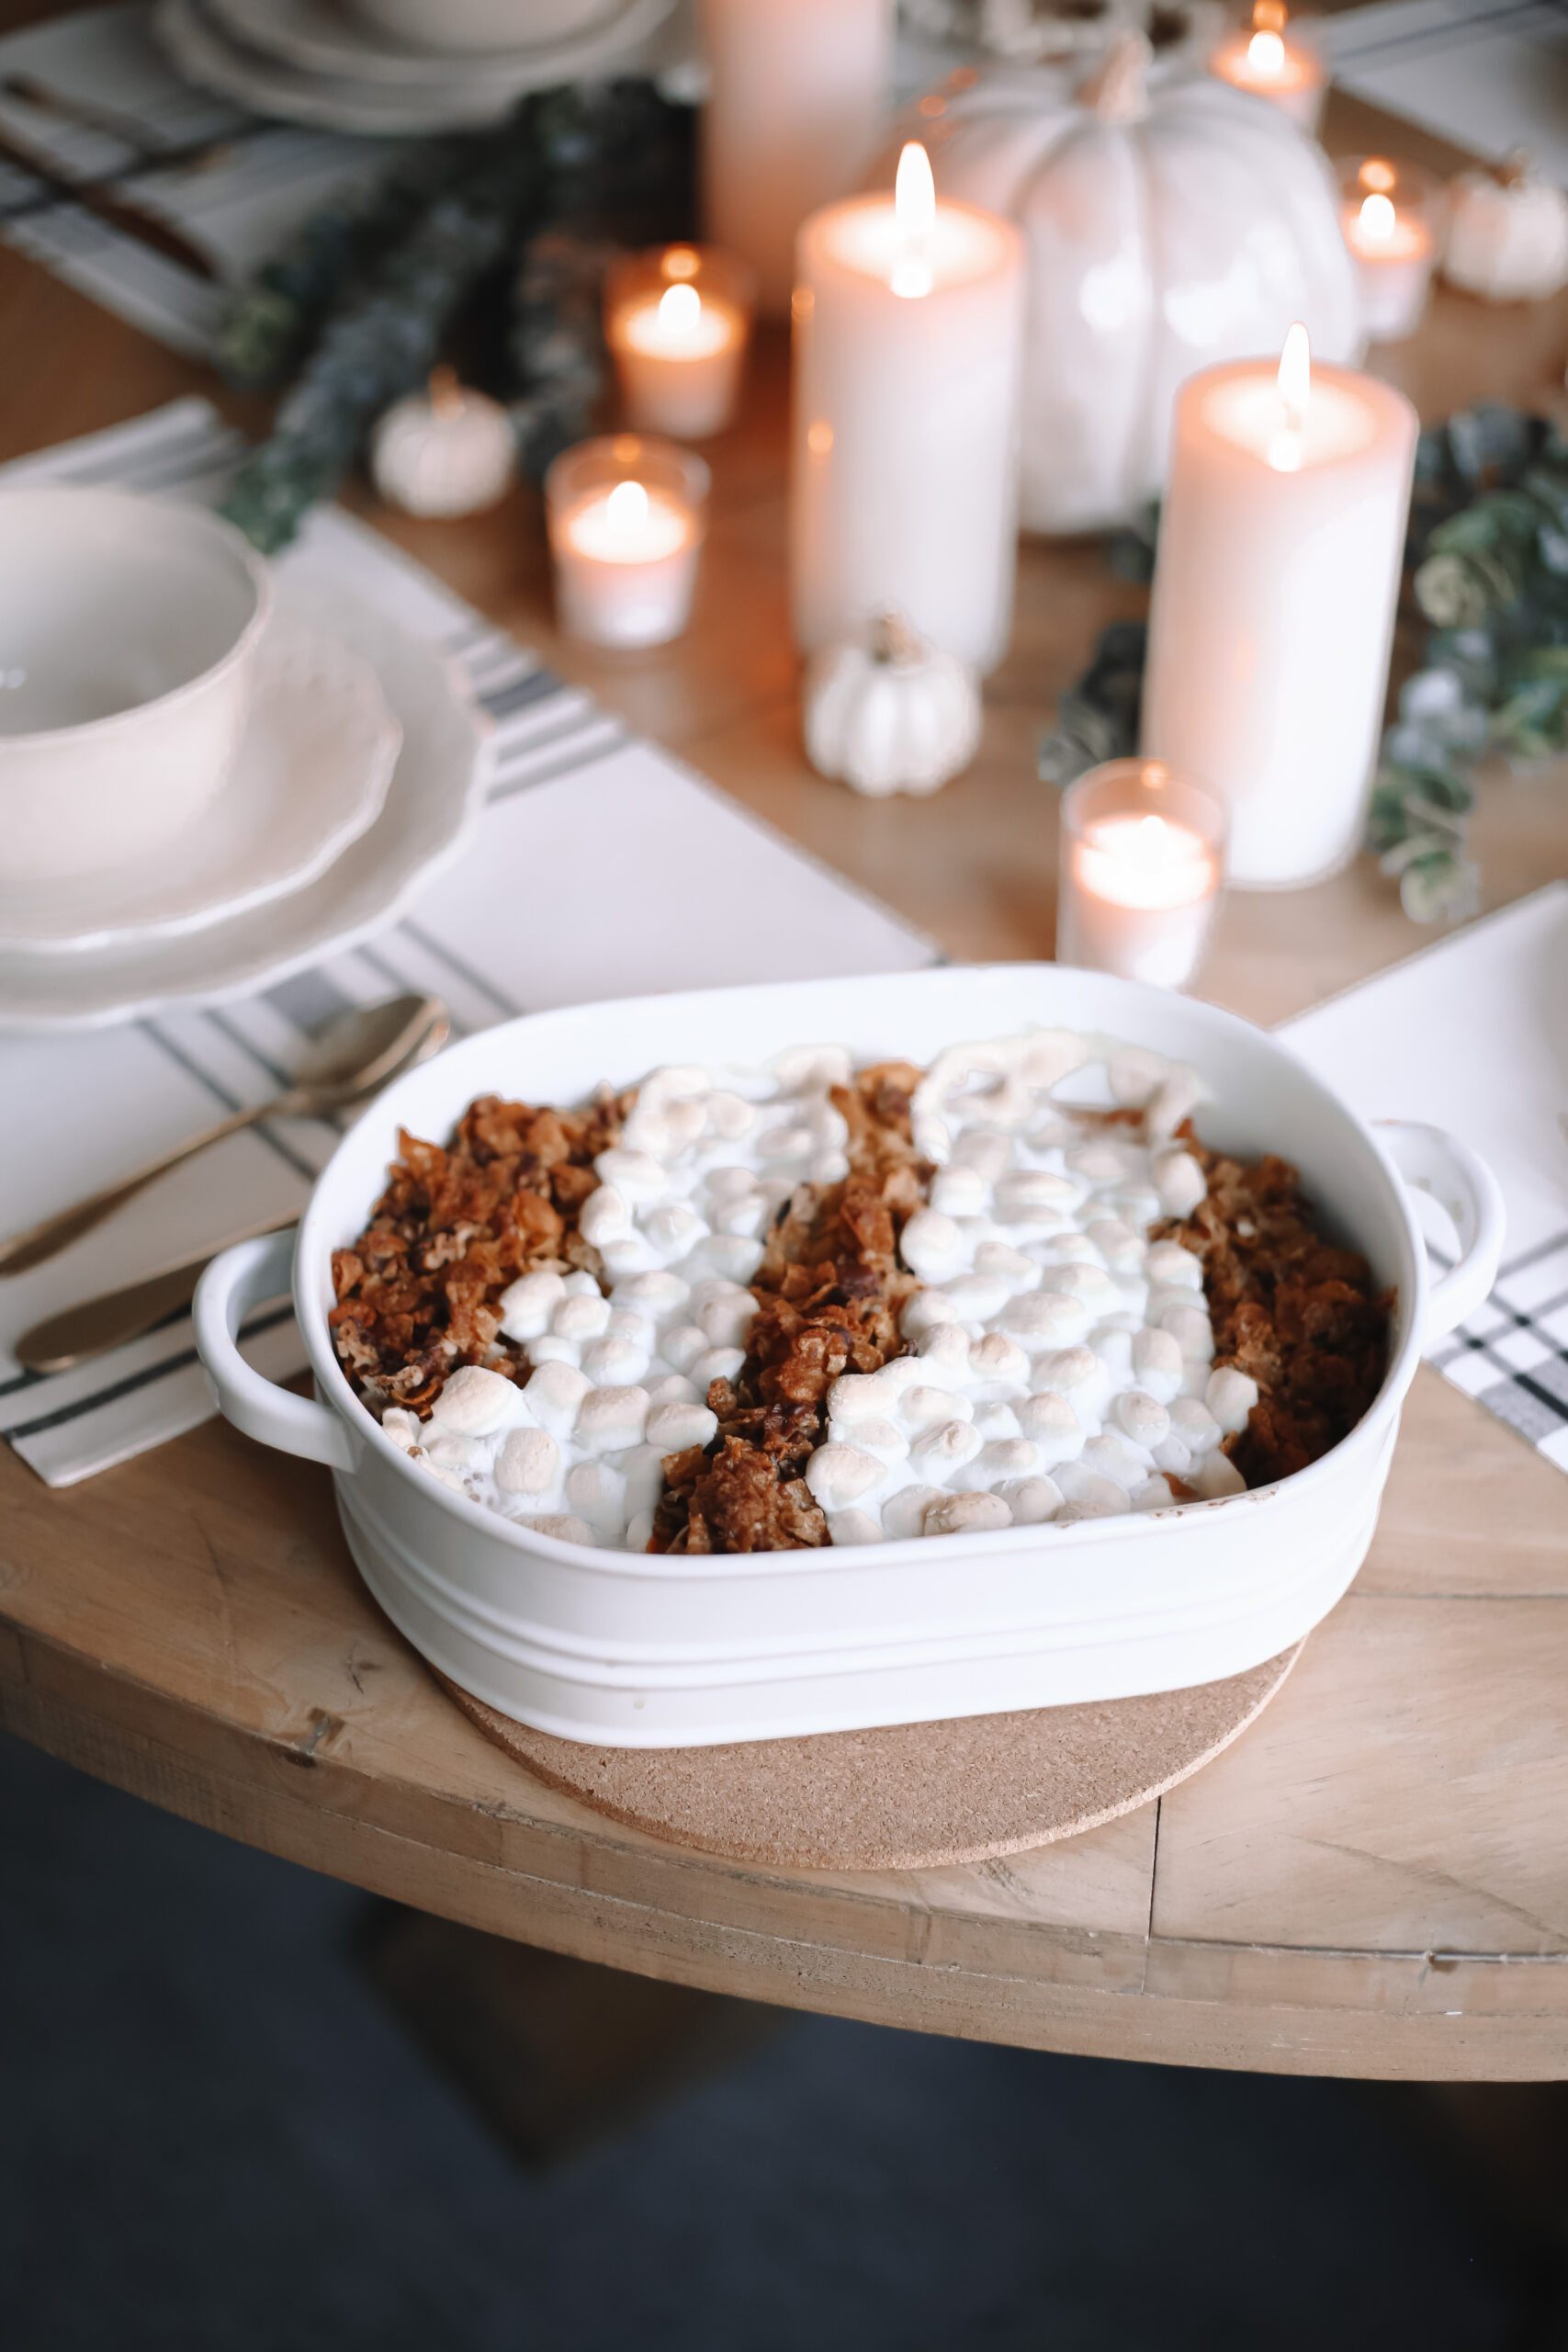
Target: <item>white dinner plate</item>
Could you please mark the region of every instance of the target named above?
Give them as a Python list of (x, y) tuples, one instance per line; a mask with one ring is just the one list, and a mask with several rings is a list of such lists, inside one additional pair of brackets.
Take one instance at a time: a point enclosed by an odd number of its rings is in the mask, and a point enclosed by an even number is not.
[(374, 83), (423, 93), (532, 73), (542, 59), (553, 62), (562, 51), (615, 36), (637, 0), (598, 0), (583, 25), (570, 36), (514, 43), (498, 51), (423, 51), (404, 45), (359, 17), (340, 0), (206, 0), (206, 15), (240, 42), (267, 57), (281, 60), (312, 75)]
[(626, 0), (613, 18), (570, 41), (515, 56), (510, 65), (466, 74), (448, 72), (448, 60), (412, 86), (307, 70), (242, 40), (199, 0), (156, 0), (152, 21), (154, 33), (175, 65), (188, 80), (254, 112), (308, 125), (355, 133), (399, 135), (479, 126), (503, 119), (525, 91), (633, 69), (633, 54), (671, 13), (676, 0)]
[(175, 850), (167, 845), (114, 871), (0, 892), (0, 954), (73, 955), (172, 939), (228, 920), (314, 882), (374, 820), (385, 802), (402, 732), (383, 697), (374, 665), (338, 642), (287, 619), (271, 623), (258, 650), (251, 700), (238, 753), (223, 789), (192, 824)]
[(460, 854), (480, 815), (489, 775), (491, 726), (456, 670), (434, 649), (400, 629), (339, 581), (302, 583), (284, 572), (276, 578), (277, 611), (290, 621), (339, 640), (369, 662), (403, 735), (380, 813), (324, 872), (301, 889), (245, 911), (210, 930), (70, 956), (0, 952), (0, 1029), (40, 1033), (112, 1025), (175, 1004), (218, 1001), (249, 994), (346, 949), (396, 920), (434, 874)]

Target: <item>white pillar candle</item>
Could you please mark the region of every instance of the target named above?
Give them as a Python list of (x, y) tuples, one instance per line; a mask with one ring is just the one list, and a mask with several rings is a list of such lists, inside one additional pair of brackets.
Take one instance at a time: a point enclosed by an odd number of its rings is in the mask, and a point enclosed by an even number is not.
[(1245, 887), (1286, 888), (1330, 874), (1356, 851), (1381, 727), (1417, 433), (1416, 411), (1393, 387), (1347, 369), (1311, 368), (1304, 329), (1292, 327), (1280, 362), (1237, 362), (1191, 376), (1177, 394), (1171, 469), (1160, 523), (1144, 700), (1144, 749), (1226, 800), (1230, 826), (1229, 879)]
[(1364, 329), (1373, 342), (1401, 341), (1414, 334), (1426, 309), (1438, 248), (1435, 219), (1439, 190), (1430, 175), (1376, 157), (1342, 162), (1337, 167), (1341, 188), (1341, 226), (1358, 271)]
[(1010, 638), (1017, 536), (1019, 393), (1024, 294), (1023, 242), (1013, 224), (971, 205), (935, 198), (926, 151), (912, 141), (901, 157), (896, 195), (864, 195), (816, 213), (801, 230), (794, 315), (795, 365), (791, 508), (792, 590), (795, 636), (804, 651), (861, 631), (878, 610), (897, 609), (932, 643), (985, 672), (1000, 661)]
[(681, 635), (689, 617), (697, 570), (709, 471), (700, 459), (666, 443), (621, 435), (578, 445), (557, 458), (545, 479), (547, 526), (555, 565), (558, 616), (564, 629), (590, 643), (631, 649), (663, 644)]
[(744, 264), (712, 248), (680, 245), (634, 256), (612, 268), (606, 278), (604, 307), (605, 340), (615, 360), (627, 422), (633, 429), (688, 439), (704, 438), (726, 428), (734, 413), (750, 333), (756, 279)]
[(1290, 24), (1283, 0), (1256, 0), (1250, 26), (1220, 43), (1210, 55), (1209, 71), (1235, 86), (1270, 100), (1310, 135), (1315, 135), (1326, 90), (1326, 69), (1314, 46)]
[(855, 187), (877, 149), (892, 90), (894, 0), (701, 0), (701, 28), (710, 80), (700, 134), (705, 232), (715, 243), (743, 256), (759, 274), (761, 306), (769, 316), (786, 316), (792, 289), (795, 232), (808, 213)]
[(1221, 805), (1154, 761), (1122, 760), (1091, 770), (1063, 795), (1058, 885), (1056, 960), (1166, 987), (1183, 988), (1200, 964), (1219, 901), (1225, 820)]

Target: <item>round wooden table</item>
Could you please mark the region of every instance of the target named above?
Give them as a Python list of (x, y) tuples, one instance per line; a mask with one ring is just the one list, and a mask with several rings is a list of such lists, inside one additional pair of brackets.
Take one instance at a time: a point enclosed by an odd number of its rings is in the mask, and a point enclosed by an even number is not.
[[(218, 1422), (70, 1492), (51, 1492), (0, 1449), (0, 1721), (82, 1769), (211, 1827), (412, 1905), (531, 1943), (708, 1988), (924, 2030), (1078, 2052), (1305, 2073), (1542, 2080), (1568, 2074), (1568, 1485), (1483, 1409), (1424, 1371), (1412, 1393), (1377, 1540), (1352, 1592), (1312, 1638), (1280, 1696), (1231, 1750), (1159, 1803), (1067, 1843), (968, 1868), (854, 1877), (757, 1869), (661, 1846), (552, 1793), (485, 1742), (362, 1591), (336, 1526), (326, 1473), (262, 1451)], [(988, 687), (986, 745), (974, 771), (929, 803), (866, 803), (811, 775), (801, 755), (783, 572), (784, 351), (761, 349), (745, 425), (716, 445), (714, 519), (695, 626), (671, 653), (615, 661), (555, 639), (536, 499), (527, 492), (468, 525), (374, 518), (498, 621), (783, 829), (931, 928), (960, 957), (1049, 955), (1054, 920), (1055, 796), (1032, 779), (1034, 742), (1105, 619), (1142, 605), (1094, 543), (1024, 548), (1014, 650)], [(0, 250), (0, 457), (113, 422), (212, 380)], [(1272, 1022), (1422, 944), (1366, 862), (1320, 889), (1229, 903), (1205, 989), (1257, 1020)], [(1417, 342), (1381, 358), (1435, 415), (1483, 392), (1520, 401), (1562, 394), (1568, 305), (1494, 313), (1445, 295)], [(1568, 794), (1542, 780), (1488, 794), (1476, 830), (1491, 905), (1568, 869)], [(1328, 143), (1428, 156), (1434, 146), (1337, 96)]]

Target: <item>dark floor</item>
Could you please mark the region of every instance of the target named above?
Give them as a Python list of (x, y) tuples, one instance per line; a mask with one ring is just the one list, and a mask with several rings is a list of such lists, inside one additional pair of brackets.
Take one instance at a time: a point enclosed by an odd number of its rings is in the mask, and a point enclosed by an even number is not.
[(0, 2345), (8, 2352), (1025, 2352), (1308, 2351), (1450, 2352), (1518, 2342), (1517, 2276), (1382, 2109), (1352, 2086), (1052, 2058), (802, 2018), (569, 2164), (525, 2171), (452, 2089), (368, 1984), (354, 1955), (367, 1898), (142, 1806), (14, 1742), (0, 1742)]

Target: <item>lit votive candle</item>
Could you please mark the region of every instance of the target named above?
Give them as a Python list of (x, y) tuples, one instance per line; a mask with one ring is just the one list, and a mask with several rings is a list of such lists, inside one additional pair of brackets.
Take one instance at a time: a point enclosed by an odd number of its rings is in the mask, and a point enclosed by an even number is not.
[(1284, 0), (1256, 0), (1249, 25), (1218, 44), (1209, 59), (1209, 71), (1236, 87), (1265, 98), (1280, 107), (1311, 136), (1316, 133), (1326, 88), (1326, 69), (1315, 44), (1290, 23)]
[(1224, 868), (1225, 820), (1223, 804), (1156, 761), (1127, 759), (1107, 763), (1077, 780), (1062, 802), (1056, 960), (1173, 989), (1186, 987), (1201, 962), (1218, 904)]
[(715, 248), (682, 244), (630, 256), (608, 272), (604, 293), (604, 335), (617, 368), (627, 424), (637, 431), (666, 434), (680, 439), (700, 439), (723, 430), (734, 417), (755, 301), (755, 275), (745, 263)]
[(1341, 191), (1341, 221), (1347, 245), (1357, 266), (1364, 326), (1371, 341), (1400, 342), (1414, 334), (1425, 311), (1439, 243), (1438, 224), (1442, 199), (1441, 183), (1417, 166), (1393, 164), (1382, 157), (1348, 159), (1336, 165)]
[(547, 529), (554, 560), (558, 616), (568, 633), (596, 645), (628, 649), (663, 644), (680, 636), (689, 618), (697, 570), (710, 474), (701, 459), (666, 442), (625, 434), (581, 443), (559, 454), (545, 480)]

